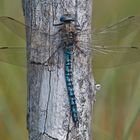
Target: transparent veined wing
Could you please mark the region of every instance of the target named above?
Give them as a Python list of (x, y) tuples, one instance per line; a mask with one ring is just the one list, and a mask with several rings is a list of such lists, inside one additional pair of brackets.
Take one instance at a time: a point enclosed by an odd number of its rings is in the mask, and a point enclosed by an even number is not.
[[(133, 32), (139, 29), (140, 29), (139, 22), (140, 24), (140, 17), (138, 16), (131, 16), (126, 18), (125, 18), (114, 24), (102, 29), (96, 31), (91, 31), (92, 37), (93, 35), (94, 44), (99, 46), (100, 45), (107, 45), (116, 44), (126, 37)], [(25, 39), (26, 32), (25, 34), (26, 29), (29, 30), (30, 30), (43, 34), (45, 34), (47, 38), (47, 36), (54, 38), (55, 34), (51, 35), (47, 33), (48, 32), (40, 29), (37, 29), (24, 24), (21, 22), (10, 17), (0, 17), (0, 23), (3, 23), (4, 27), (5, 26), (19, 36)], [(80, 31), (79, 33), (80, 35), (86, 38), (87, 36), (83, 33), (87, 31), (88, 30), (82, 30), (84, 31)]]
[(25, 34), (26, 36), (25, 32), (26, 34), (25, 30), (26, 32), (26, 26), (27, 28), (29, 27), (23, 24), (23, 23), (16, 20), (10, 17), (0, 17), (0, 23), (1, 23), (10, 30), (14, 33), (21, 37), (21, 38), (25, 39), (26, 38)]
[(105, 47), (107, 48), (101, 48), (95, 47), (96, 50), (94, 51), (92, 60), (94, 68), (96, 69), (97, 67), (97, 69), (104, 68), (110, 68), (114, 67), (121, 66), (133, 63), (140, 61), (140, 49), (136, 47), (128, 47), (128, 45), (126, 49), (124, 46), (123, 46), (119, 48), (113, 48), (109, 47), (111, 48)]
[[(107, 28), (101, 30), (94, 33), (93, 36), (94, 44), (97, 46), (113, 46), (111, 45), (116, 46), (122, 46), (122, 42), (123, 43), (127, 45), (131, 45), (129, 44), (134, 43), (134, 38), (135, 40), (136, 36), (138, 36), (140, 29), (140, 17), (138, 16), (131, 16), (122, 20), (117, 23), (107, 27)], [(123, 41), (126, 39), (128, 38), (130, 40), (127, 42)]]
[[(26, 64), (26, 50), (25, 46), (26, 34), (26, 30), (34, 32), (38, 33), (36, 34), (44, 35), (46, 39), (49, 37), (49, 39), (57, 39), (57, 34), (50, 35), (46, 32), (40, 29), (32, 28), (30, 26), (26, 25), (21, 22), (10, 17), (0, 17), (0, 61), (16, 65), (21, 66), (25, 66)], [(21, 38), (18, 38), (19, 37)]]
[(94, 39), (95, 44), (94, 44), (96, 49), (101, 51), (100, 56), (98, 52), (94, 54), (95, 59), (93, 59), (93, 64), (94, 64), (96, 68), (102, 68), (118, 66), (126, 64), (128, 64), (136, 62), (140, 60), (140, 45), (139, 47), (140, 40), (135, 39), (138, 38), (140, 38), (140, 17), (138, 16), (133, 16), (126, 18), (115, 24), (108, 27), (107, 28), (95, 33), (94, 35), (95, 41)]
[(13, 19), (9, 17), (0, 17), (0, 61), (2, 62), (11, 64), (25, 67), (26, 65), (26, 56), (25, 39), (25, 32), (26, 26), (20, 22)]
[[(94, 64), (95, 68), (102, 68), (116, 66), (131, 63), (139, 60), (139, 34), (139, 28), (140, 30), (139, 23), (140, 19), (139, 16), (133, 16), (126, 18), (113, 25), (107, 27), (107, 28), (99, 30), (100, 31), (91, 32), (91, 33), (93, 37), (93, 48), (88, 48), (90, 51), (90, 49), (94, 50), (93, 59)], [(2, 23), (12, 31), (18, 35), (23, 38), (25, 38), (25, 30), (26, 28), (30, 30), (31, 28), (14, 19), (7, 17), (2, 17), (1, 16), (0, 21)], [(82, 37), (86, 38), (87, 36), (83, 33), (86, 31), (81, 31), (80, 33)], [(48, 34), (37, 29), (32, 29), (34, 30), (41, 33), (45, 34), (47, 36)], [(125, 42), (124, 39), (130, 37), (131, 37), (131, 38), (130, 42)], [(3, 50), (3, 56), (5, 51), (9, 50), (8, 52), (10, 52), (9, 48), (10, 48), (10, 46), (6, 49), (0, 49)], [(11, 53), (13, 52), (14, 55), (16, 49), (15, 47), (15, 50), (11, 51)], [(132, 39), (131, 35), (134, 35)], [(13, 62), (11, 63), (15, 63), (17, 62)], [(25, 48), (24, 51), (25, 53)], [(9, 55), (8, 53), (6, 54)]]
[(25, 67), (26, 65), (26, 49), (23, 47), (8, 47), (10, 48), (6, 47), (0, 47), (0, 61), (11, 64), (20, 66)]
[[(140, 17), (138, 16), (131, 16), (120, 21), (103, 29), (96, 31), (92, 32), (92, 39), (93, 43), (91, 48), (89, 48), (87, 49), (93, 50), (93, 64), (94, 68), (109, 68), (118, 66), (132, 63), (136, 62), (140, 60)], [(82, 37), (86, 37), (82, 32), (81, 35)]]
[[(17, 32), (21, 33), (18, 36), (22, 35), (22, 39), (23, 37), (25, 40), (24, 33), (24, 28), (21, 26), (19, 26), (18, 22), (15, 22), (14, 26), (13, 27), (11, 23), (10, 25), (11, 22), (12, 24), (12, 19), (10, 23), (9, 22), (6, 22), (6, 18), (4, 17), (0, 17), (0, 61), (6, 63), (8, 63), (20, 66), (25, 66), (25, 62), (23, 61), (26, 61), (25, 56), (26, 52), (25, 54), (25, 48), (23, 44), (22, 43), (23, 47), (22, 49), (20, 46), (20, 42), (25, 42), (24, 40), (17, 37), (14, 33), (12, 29), (18, 30)], [(9, 28), (7, 29), (6, 24), (9, 24), (9, 26)], [(11, 25), (11, 29), (10, 29), (11, 31), (8, 30), (10, 28)], [(11, 19), (8, 17), (7, 17), (7, 18)]]
[(47, 37), (56, 38), (54, 37), (56, 34), (49, 35), (51, 34), (46, 31), (43, 30), (45, 29), (40, 29), (32, 27), (21, 22), (17, 20), (10, 17), (6, 17), (2, 16), (1, 18), (0, 16), (0, 23), (1, 23), (10, 30), (14, 33), (20, 37), (24, 39), (26, 39), (26, 30), (30, 31), (34, 32), (33, 31), (38, 33), (43, 34)]
[[(124, 40), (126, 38), (132, 35), (133, 36), (133, 40), (138, 34), (135, 32), (138, 32), (140, 29), (140, 16), (131, 16), (126, 18), (125, 18), (116, 23), (106, 27), (99, 30), (94, 29), (96, 30), (91, 31), (92, 39), (94, 43), (94, 45), (99, 46), (109, 46), (116, 45), (116, 46), (120, 44), (121, 45), (123, 45), (119, 43)], [(88, 28), (87, 30), (84, 30), (79, 33), (82, 36), (80, 37), (86, 38), (87, 36), (88, 35), (84, 32), (87, 32)]]

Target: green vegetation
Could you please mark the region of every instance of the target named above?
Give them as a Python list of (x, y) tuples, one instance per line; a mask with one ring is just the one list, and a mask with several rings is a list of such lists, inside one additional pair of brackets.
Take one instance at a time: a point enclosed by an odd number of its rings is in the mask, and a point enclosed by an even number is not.
[[(100, 92), (97, 96), (97, 102), (95, 103), (94, 114), (93, 129), (94, 127), (94, 136), (95, 140), (139, 140), (140, 138), (139, 129), (140, 131), (140, 105), (139, 101), (140, 95), (139, 93), (140, 89), (140, 78), (139, 74), (140, 68), (140, 62), (132, 64), (111, 69), (97, 70), (94, 71), (95, 80), (103, 86)], [(108, 26), (108, 25), (116, 22), (123, 18), (133, 15), (140, 15), (139, 4), (140, 6), (140, 1), (136, 0), (135, 1), (131, 0), (108, 0), (104, 1), (96, 0), (94, 2), (94, 15), (93, 13), (94, 19), (94, 25), (98, 30), (102, 27)], [(128, 41), (130, 40), (125, 40)]]

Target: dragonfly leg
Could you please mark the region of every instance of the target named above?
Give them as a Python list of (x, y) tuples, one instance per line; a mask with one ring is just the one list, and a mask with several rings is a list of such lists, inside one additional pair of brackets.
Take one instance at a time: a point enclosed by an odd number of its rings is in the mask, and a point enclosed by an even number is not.
[(86, 54), (77, 44), (76, 47), (85, 57), (86, 55)]

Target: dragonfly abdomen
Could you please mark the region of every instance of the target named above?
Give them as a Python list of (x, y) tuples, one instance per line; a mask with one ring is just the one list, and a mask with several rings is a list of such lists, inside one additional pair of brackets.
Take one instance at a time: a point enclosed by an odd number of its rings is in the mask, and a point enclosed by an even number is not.
[(75, 126), (78, 126), (79, 121), (78, 120), (78, 114), (76, 100), (74, 92), (73, 82), (72, 75), (72, 52), (73, 54), (72, 49), (73, 46), (71, 47), (66, 48), (64, 53), (65, 57), (65, 75), (67, 90), (69, 98), (69, 100), (71, 111), (72, 119), (74, 123)]

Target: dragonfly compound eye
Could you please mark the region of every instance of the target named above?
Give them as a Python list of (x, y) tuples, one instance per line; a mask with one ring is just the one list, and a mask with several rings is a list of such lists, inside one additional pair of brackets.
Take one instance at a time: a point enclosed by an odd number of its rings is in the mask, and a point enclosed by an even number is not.
[(66, 17), (65, 16), (61, 16), (60, 18), (60, 22), (64, 22), (66, 19)]

